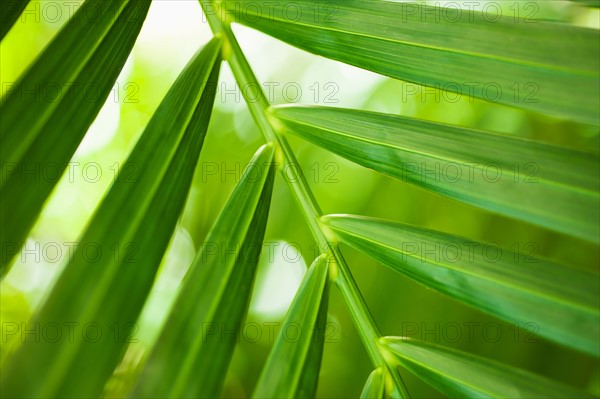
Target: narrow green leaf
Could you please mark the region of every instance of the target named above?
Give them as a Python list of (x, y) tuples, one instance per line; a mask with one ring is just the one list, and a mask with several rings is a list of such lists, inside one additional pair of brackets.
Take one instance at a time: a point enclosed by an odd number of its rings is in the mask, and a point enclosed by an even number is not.
[(522, 220), (593, 242), (600, 242), (600, 158), (595, 154), (562, 148), (525, 139), (399, 116), (346, 109), (286, 106), (272, 108), (271, 113), (279, 123), (280, 129), (291, 132), (356, 163), (402, 180), (484, 209)]
[(206, 397), (211, 398), (218, 397), (236, 344), (239, 339), (248, 306), (268, 215), (274, 175), (273, 146), (262, 146), (253, 158), (194, 261), (163, 330), (151, 353), (130, 397)]
[(591, 395), (579, 391), (566, 385), (526, 371), (494, 361), (442, 346), (400, 337), (384, 337), (380, 339), (382, 345), (399, 364), (441, 392), (449, 397), (472, 398), (591, 398)]
[(23, 11), (26, 7), (30, 0), (3, 0), (0, 6), (0, 40), (2, 40), (19, 18)]
[(362, 399), (385, 399), (385, 376), (383, 371), (380, 367), (371, 373), (368, 378), (366, 382), (360, 397)]
[[(497, 8), (487, 12), (435, 7), (411, 3), (376, 0), (350, 0), (322, 3), (306, 0), (295, 1), (292, 8), (286, 2), (256, 1), (249, 7), (235, 0), (221, 1), (208, 11), (234, 22), (240, 22), (307, 51), (396, 78), (457, 93), (451, 97), (470, 96), (484, 99), (488, 101), (575, 119), (587, 123), (600, 124), (600, 93), (597, 89), (600, 83), (600, 49), (596, 30), (537, 20), (526, 20), (497, 15)], [(552, 43), (553, 51), (548, 51), (548, 43)]]
[[(329, 281), (328, 277), (330, 257), (324, 254), (315, 260), (309, 268), (288, 312), (284, 323), (254, 391), (253, 398), (315, 398), (322, 355), (327, 318), (327, 310)], [(293, 336), (288, 331), (299, 331)], [(294, 329), (285, 328), (293, 325)]]
[(0, 211), (3, 252), (0, 267), (0, 274), (5, 274), (9, 263), (20, 248), (46, 200), (109, 94), (124, 64), (140, 30), (150, 5), (150, 1), (107, 1), (87, 0), (35, 62), (9, 91), (0, 106), (2, 117), (0, 136), (2, 143), (0, 150), (0, 160), (2, 171), (0, 183)]
[(153, 116), (122, 170), (139, 170), (138, 175), (132, 177), (130, 173), (120, 173), (80, 240), (65, 269), (48, 297), (27, 328), (45, 329), (54, 326), (73, 332), (57, 337), (28, 334), (20, 349), (9, 360), (1, 378), (2, 397), (97, 397), (122, 355), (127, 343), (135, 342), (136, 320), (153, 283), (155, 275), (185, 202), (211, 115), (220, 63), (221, 40), (214, 39), (193, 58), (174, 84)]
[(577, 2), (576, 3), (591, 7), (600, 8), (600, 0), (570, 0), (575, 2)]
[(331, 215), (322, 217), (322, 222), (330, 228), (342, 241), (376, 259), (385, 265), (414, 279), (422, 284), (509, 322), (530, 323), (537, 328), (540, 335), (562, 344), (596, 356), (600, 356), (600, 311), (598, 305), (598, 296), (600, 292), (600, 280), (597, 275), (534, 258), (526, 254), (534, 243), (528, 243), (521, 246), (522, 253), (509, 251), (494, 244), (477, 242), (464, 238), (417, 227), (371, 218), (347, 215)]

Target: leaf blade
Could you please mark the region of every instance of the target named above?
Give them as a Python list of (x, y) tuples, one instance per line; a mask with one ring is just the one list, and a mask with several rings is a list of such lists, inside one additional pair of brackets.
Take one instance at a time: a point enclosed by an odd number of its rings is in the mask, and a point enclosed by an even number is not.
[[(600, 95), (596, 89), (600, 81), (598, 72), (600, 53), (597, 44), (597, 34), (594, 30), (535, 20), (530, 21), (474, 11), (377, 0), (365, 1), (353, 0), (318, 5), (309, 0), (295, 2), (296, 13), (292, 15), (286, 4), (263, 1), (252, 7), (236, 7), (235, 0), (221, 1), (221, 7), (214, 10), (230, 20), (247, 25), (307, 51), (385, 75), (422, 85), (436, 87), (456, 93), (516, 107), (576, 119), (585, 123), (600, 124)], [(557, 52), (546, 52), (546, 46), (550, 40)]]
[(17, 1), (7, 1), (3, 2), (0, 11), (0, 41), (2, 40), (19, 18), (23, 11), (26, 7), (30, 0), (19, 0)]
[(272, 107), (270, 112), (282, 130), (292, 133), (354, 162), (398, 179), (475, 206), (593, 242), (600, 242), (600, 226), (596, 222), (600, 216), (600, 158), (595, 154), (561, 148), (525, 139), (399, 116), (354, 110), (319, 107)]
[[(173, 309), (157, 342), (131, 394), (132, 397), (160, 396), (165, 397), (214, 397), (219, 395), (235, 345), (239, 327), (245, 317), (267, 222), (274, 177), (272, 146), (262, 146), (256, 153), (208, 236), (186, 277)], [(236, 254), (229, 254), (223, 259), (222, 248), (227, 248), (236, 247)], [(225, 339), (220, 339), (224, 336), (222, 329), (226, 329)]]
[[(133, 46), (150, 6), (150, 1), (117, 1), (99, 2), (93, 0), (84, 4), (38, 58), (22, 76), (0, 105), (0, 111), (3, 115), (0, 132), (3, 145), (0, 150), (0, 160), (2, 167), (0, 214), (3, 222), (0, 228), (4, 244), (10, 244), (15, 249), (9, 254), (3, 254), (0, 269), (2, 276), (7, 272), (9, 263), (20, 248), (58, 179), (41, 176), (41, 171), (57, 169), (58, 177), (63, 173), (76, 149), (104, 103)], [(97, 90), (98, 97), (94, 99), (87, 98), (91, 86)], [(43, 94), (57, 87), (59, 92), (56, 98)], [(35, 94), (33, 99), (26, 94), (33, 86)], [(98, 18), (93, 20), (89, 16), (99, 12)]]
[(570, 0), (578, 4), (584, 5), (590, 7), (600, 8), (600, 0)]
[(385, 377), (382, 369), (378, 368), (372, 372), (369, 376), (361, 393), (360, 398), (363, 399), (381, 399), (385, 398)]
[[(101, 334), (90, 340), (84, 333), (52, 342), (28, 337), (8, 363), (6, 371), (2, 373), (2, 396), (19, 397), (92, 397), (100, 395), (103, 386), (121, 357), (128, 341), (123, 330), (133, 328), (153, 282), (154, 277), (186, 199), (193, 174), (208, 126), (216, 90), (206, 90), (207, 83), (217, 79), (220, 65), (220, 39), (212, 39), (187, 65), (155, 113), (129, 157), (122, 170), (131, 165), (139, 167), (140, 173), (133, 182), (128, 173), (120, 173), (86, 229), (68, 263), (44, 304), (34, 317), (32, 323), (41, 326), (51, 325), (92, 326)], [(98, 249), (94, 256), (86, 252), (90, 247)], [(116, 328), (114, 337), (108, 332)], [(94, 364), (93, 370), (84, 366)]]
[[(540, 335), (559, 343), (595, 356), (600, 356), (600, 312), (597, 301), (600, 285), (597, 275), (569, 268), (543, 260), (522, 264), (523, 258), (515, 262), (516, 254), (492, 244), (479, 243), (468, 239), (413, 226), (371, 218), (348, 215), (328, 215), (321, 219), (342, 241), (386, 265), (426, 286), (480, 310), (510, 322), (533, 323), (538, 326)], [(571, 327), (575, 324), (583, 327), (576, 331)]]
[(327, 313), (328, 291), (329, 255), (324, 254), (317, 258), (310, 267), (291, 305), (283, 325), (297, 325), (301, 334), (296, 341), (292, 341), (285, 336), (283, 328), (279, 335), (265, 365), (253, 394), (255, 398), (308, 397), (315, 397), (324, 341), (325, 326)]
[(500, 397), (521, 398), (545, 397), (562, 398), (590, 398), (590, 395), (565, 385), (538, 375), (494, 361), (430, 343), (410, 339), (395, 337), (383, 337), (380, 341), (383, 347), (389, 351), (401, 365), (449, 397), (481, 397), (496, 398)]

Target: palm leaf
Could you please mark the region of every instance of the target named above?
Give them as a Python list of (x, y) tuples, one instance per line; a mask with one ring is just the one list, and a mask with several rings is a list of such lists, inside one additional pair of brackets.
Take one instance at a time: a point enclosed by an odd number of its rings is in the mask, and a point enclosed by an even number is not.
[[(310, 267), (291, 305), (282, 328), (268, 359), (253, 394), (254, 398), (315, 398), (323, 349), (327, 317), (328, 291), (329, 256), (324, 254), (317, 258)], [(288, 337), (286, 327), (297, 326), (298, 334), (297, 339)]]
[[(311, 0), (294, 1), (293, 14), (288, 3), (275, 3), (268, 1), (255, 1), (252, 6), (243, 7), (235, 0), (220, 1), (220, 8), (213, 10), (229, 20), (247, 25), (307, 51), (392, 77), (498, 103), (574, 119), (587, 123), (600, 124), (600, 94), (597, 89), (599, 84), (600, 54), (596, 31), (557, 23), (538, 21), (526, 23), (518, 19), (465, 10), (447, 9), (410, 3), (375, 0), (347, 0), (342, 2), (316, 3)], [(552, 43), (552, 51), (548, 51), (548, 43)]]
[[(465, 203), (599, 244), (600, 240), (600, 156), (511, 137), (401, 117), (349, 110), (271, 107), (231, 30), (230, 22), (240, 22), (308, 51), (398, 79), (465, 96), (591, 124), (591, 135), (600, 123), (600, 49), (596, 30), (543, 21), (530, 21), (470, 11), (385, 0), (277, 3), (272, 1), (200, 1), (216, 38), (191, 60), (161, 104), (126, 163), (142, 173), (133, 178), (120, 174), (98, 209), (50, 295), (23, 329), (33, 326), (38, 332), (20, 331), (26, 342), (2, 349), (1, 397), (115, 397), (111, 385), (121, 378), (133, 379), (129, 361), (118, 365), (128, 345), (185, 202), (210, 120), (222, 48), (240, 88), (259, 87), (253, 100), (249, 90), (242, 90), (254, 120), (269, 143), (257, 152), (189, 270), (157, 343), (143, 362), (133, 397), (216, 397), (220, 393), (248, 305), (269, 212), (275, 165), (298, 163), (282, 132), (292, 132), (359, 164)], [(320, 249), (331, 251), (312, 262), (284, 323), (300, 325), (300, 340), (291, 343), (283, 330), (270, 354), (254, 392), (257, 397), (315, 397), (323, 350), (330, 272), (376, 369), (369, 377), (360, 397), (409, 397), (396, 366), (401, 365), (450, 397), (586, 397), (584, 393), (519, 369), (440, 346), (401, 338), (380, 338), (380, 332), (337, 245), (336, 238), (429, 287), (503, 319), (536, 324), (544, 337), (591, 355), (600, 356), (599, 276), (440, 232), (363, 217), (322, 216), (322, 211), (302, 173), (297, 183), (287, 182)], [(26, 177), (49, 164), (63, 171), (102, 106), (137, 37), (149, 7), (149, 0), (88, 0), (2, 100), (0, 211), (3, 253), (0, 276), (4, 276), (55, 185), (53, 180)], [(12, 27), (28, 1), (3, 2), (0, 12), (0, 41)], [(100, 95), (91, 102), (80, 89), (92, 84)], [(54, 341), (45, 332), (48, 327), (70, 332)], [(63, 89), (51, 101), (43, 96), (56, 87)], [(598, 7), (598, 0), (573, 0), (581, 4)], [(583, 18), (594, 15), (576, 8)]]
[(569, 268), (543, 260), (529, 259), (522, 254), (514, 253), (500, 247), (422, 228), (371, 218), (346, 215), (330, 215), (322, 218), (322, 222), (331, 229), (345, 243), (367, 254), (391, 268), (410, 277), (427, 286), (483, 311), (511, 322), (534, 323), (539, 327), (539, 334), (564, 345), (595, 355), (600, 357), (600, 312), (598, 306), (598, 296), (600, 292), (600, 282), (597, 275)]
[[(62, 173), (105, 101), (126, 60), (140, 30), (150, 5), (150, 1), (103, 1), (89, 0), (84, 4), (10, 91), (0, 106), (2, 117), (0, 159), (2, 170), (0, 215), (2, 220), (1, 233), (3, 244), (10, 243), (15, 248), (19, 248), (40, 212), (44, 203), (58, 179), (45, 177), (42, 173), (47, 167)], [(3, 255), (0, 267), (0, 274), (6, 274), (8, 264), (17, 251), (13, 251), (9, 256)], [(98, 98), (89, 98), (90, 87)], [(97, 18), (89, 18), (97, 13)], [(30, 93), (33, 87), (35, 94)]]
[(271, 112), (285, 131), (289, 131), (339, 155), (364, 166), (469, 204), (594, 242), (600, 242), (600, 158), (595, 154), (561, 148), (529, 140), (399, 116), (345, 109), (285, 106), (273, 108)]
[(0, 40), (2, 40), (16, 22), (29, 2), (29, 0), (19, 0), (15, 1), (3, 1), (0, 10)]
[(380, 340), (382, 344), (402, 366), (441, 392), (449, 397), (470, 398), (587, 398), (591, 396), (568, 386), (523, 370), (490, 360), (441, 346), (411, 339), (395, 337), (385, 337)]
[[(247, 310), (267, 220), (273, 184), (273, 146), (263, 146), (255, 155), (194, 261), (160, 337), (155, 345), (131, 395), (133, 397), (217, 397), (221, 389)], [(234, 249), (235, 253), (225, 252)]]
[(575, 2), (586, 6), (600, 8), (600, 0), (570, 0)]
[(3, 397), (97, 397), (117, 364), (130, 337), (128, 333), (135, 329), (135, 323), (153, 283), (155, 275), (185, 202), (208, 125), (216, 90), (207, 83), (217, 81), (220, 62), (220, 40), (214, 39), (193, 58), (177, 80), (155, 113), (125, 164), (139, 166), (140, 174), (132, 183), (130, 175), (120, 174), (97, 210), (66, 267), (49, 296), (30, 323), (44, 327), (53, 323), (63, 326), (73, 325), (79, 333), (55, 342), (44, 340), (37, 342), (35, 336), (28, 336), (3, 370), (1, 384)]
[(378, 368), (371, 373), (368, 378), (366, 382), (360, 397), (362, 399), (381, 399), (385, 398), (385, 376), (382, 369)]

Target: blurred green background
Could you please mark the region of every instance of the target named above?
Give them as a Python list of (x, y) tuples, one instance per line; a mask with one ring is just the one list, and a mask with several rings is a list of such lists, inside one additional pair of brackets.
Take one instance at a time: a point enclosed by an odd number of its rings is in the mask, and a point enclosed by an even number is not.
[[(212, 36), (197, 1), (154, 1), (136, 46), (104, 107), (77, 152), (71, 164), (44, 209), (26, 244), (32, 253), (22, 253), (1, 285), (1, 322), (24, 322), (34, 312), (68, 258), (67, 243), (75, 242), (150, 117), (186, 62)], [(463, 97), (455, 102), (455, 96), (390, 79), (300, 51), (246, 27), (234, 26), (240, 44), (273, 103), (296, 103), (358, 108), (405, 115), (525, 137), (561, 145), (599, 152), (599, 129)], [(447, 345), (524, 368), (600, 395), (599, 361), (552, 343), (437, 294), (388, 269), (352, 249), (343, 247), (344, 254), (383, 335), (411, 334), (418, 338)], [(600, 259), (597, 246), (470, 207), (367, 170), (296, 138), (289, 139), (324, 212), (362, 214), (415, 224), (514, 249), (517, 244), (521, 250), (574, 267), (597, 271)], [(181, 279), (253, 153), (264, 142), (252, 120), (227, 64), (223, 64), (213, 117), (185, 212), (133, 338), (139, 341), (131, 345), (121, 365), (106, 388), (106, 397), (118, 397), (125, 392), (135, 369), (160, 328)], [(249, 397), (271, 346), (268, 323), (281, 321), (307, 266), (314, 259), (316, 248), (301, 214), (282, 177), (278, 175), (265, 240), (271, 256), (263, 254), (247, 324), (260, 325), (262, 336), (255, 341), (256, 329), (243, 332), (227, 377), (224, 397)], [(334, 288), (331, 297), (327, 338), (318, 392), (319, 397), (357, 397), (372, 367), (341, 298)], [(69, 1), (33, 1), (0, 46), (0, 75), (2, 94), (53, 37), (77, 2)], [(600, 12), (565, 1), (514, 1), (478, 2), (481, 9), (488, 3), (499, 4), (507, 15), (535, 13), (535, 18), (562, 21), (600, 29)], [(404, 371), (403, 376), (413, 397), (438, 397), (442, 396)], [(8, 339), (3, 328), (1, 360), (17, 345), (20, 337)]]

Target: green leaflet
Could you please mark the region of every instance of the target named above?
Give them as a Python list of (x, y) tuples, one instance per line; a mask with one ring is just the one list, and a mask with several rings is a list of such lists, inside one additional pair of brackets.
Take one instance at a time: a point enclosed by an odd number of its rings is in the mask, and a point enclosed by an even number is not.
[(520, 253), (514, 253), (493, 244), (479, 243), (468, 239), (426, 229), (372, 218), (347, 215), (330, 215), (322, 217), (322, 222), (331, 229), (345, 243), (367, 254), (389, 267), (410, 277), (427, 286), (481, 310), (510, 322), (533, 323), (541, 336), (595, 356), (600, 356), (600, 344), (597, 339), (600, 334), (600, 312), (598, 308), (598, 296), (600, 292), (600, 282), (597, 275), (569, 268), (546, 261), (535, 259)]
[(153, 349), (130, 397), (218, 397), (245, 318), (264, 235), (268, 215), (274, 175), (273, 162), (273, 146), (262, 146), (252, 160), (216, 222), (189, 270), (175, 304), (162, 332)]
[[(254, 398), (315, 398), (326, 330), (329, 281), (328, 277), (330, 257), (324, 254), (315, 260), (309, 268), (288, 312), (279, 335), (265, 365), (253, 394)], [(299, 335), (292, 336), (297, 330)], [(295, 328), (286, 328), (293, 325)]]
[(384, 337), (380, 339), (382, 345), (399, 364), (441, 392), (449, 397), (470, 398), (587, 398), (592, 396), (570, 387), (524, 370), (442, 346), (400, 337)]
[[(220, 2), (207, 12), (218, 13), (223, 18), (247, 25), (304, 50), (392, 77), (453, 92), (458, 96), (476, 97), (492, 102), (565, 117), (593, 124), (600, 124), (600, 93), (597, 88), (600, 83), (600, 51), (597, 31), (567, 25), (536, 20), (526, 20), (497, 15), (494, 10), (487, 12), (434, 7), (416, 4), (378, 0), (349, 0), (321, 3), (310, 0), (295, 1), (293, 8), (286, 2), (257, 1), (247, 5), (241, 2), (229, 0)], [(552, 51), (548, 51), (548, 43), (552, 43)]]
[(30, 0), (4, 0), (0, 5), (0, 40), (2, 40), (19, 18), (23, 11), (26, 7)]
[(2, 344), (0, 347), (0, 371), (4, 366), (4, 361), (9, 353), (13, 352), (16, 347), (18, 347), (21, 335), (19, 330), (21, 325), (29, 320), (31, 316), (31, 306), (23, 292), (14, 288), (5, 282), (0, 287), (0, 324), (2, 327)]
[(368, 378), (366, 382), (360, 397), (362, 399), (385, 399), (385, 376), (382, 368), (378, 368), (371, 373)]
[(286, 106), (272, 108), (271, 113), (279, 123), (280, 129), (291, 132), (356, 163), (402, 180), (484, 209), (522, 220), (597, 243), (600, 239), (600, 158), (596, 155), (519, 138), (399, 116), (346, 109)]
[(600, 0), (570, 0), (580, 4), (585, 5), (586, 6), (600, 8)]
[(106, 99), (126, 60), (140, 30), (150, 5), (150, 1), (106, 1), (88, 0), (78, 11), (9, 92), (0, 106), (2, 117), (0, 160), (2, 171), (0, 186), (0, 211), (3, 252), (0, 267), (0, 274), (4, 275), (13, 256), (18, 253), (29, 231), (40, 212), (43, 205)]
[(120, 174), (97, 210), (65, 269), (42, 307), (27, 325), (28, 329), (58, 325), (60, 329), (72, 328), (75, 334), (52, 340), (46, 339), (36, 342), (35, 335), (29, 335), (17, 352), (7, 360), (7, 368), (2, 372), (1, 387), (3, 397), (97, 397), (120, 359), (127, 344), (135, 341), (136, 321), (152, 285), (159, 265), (185, 202), (211, 115), (220, 63), (221, 40), (213, 39), (193, 58), (174, 84), (155, 113), (122, 169), (135, 164), (140, 173), (132, 179), (129, 173)]

